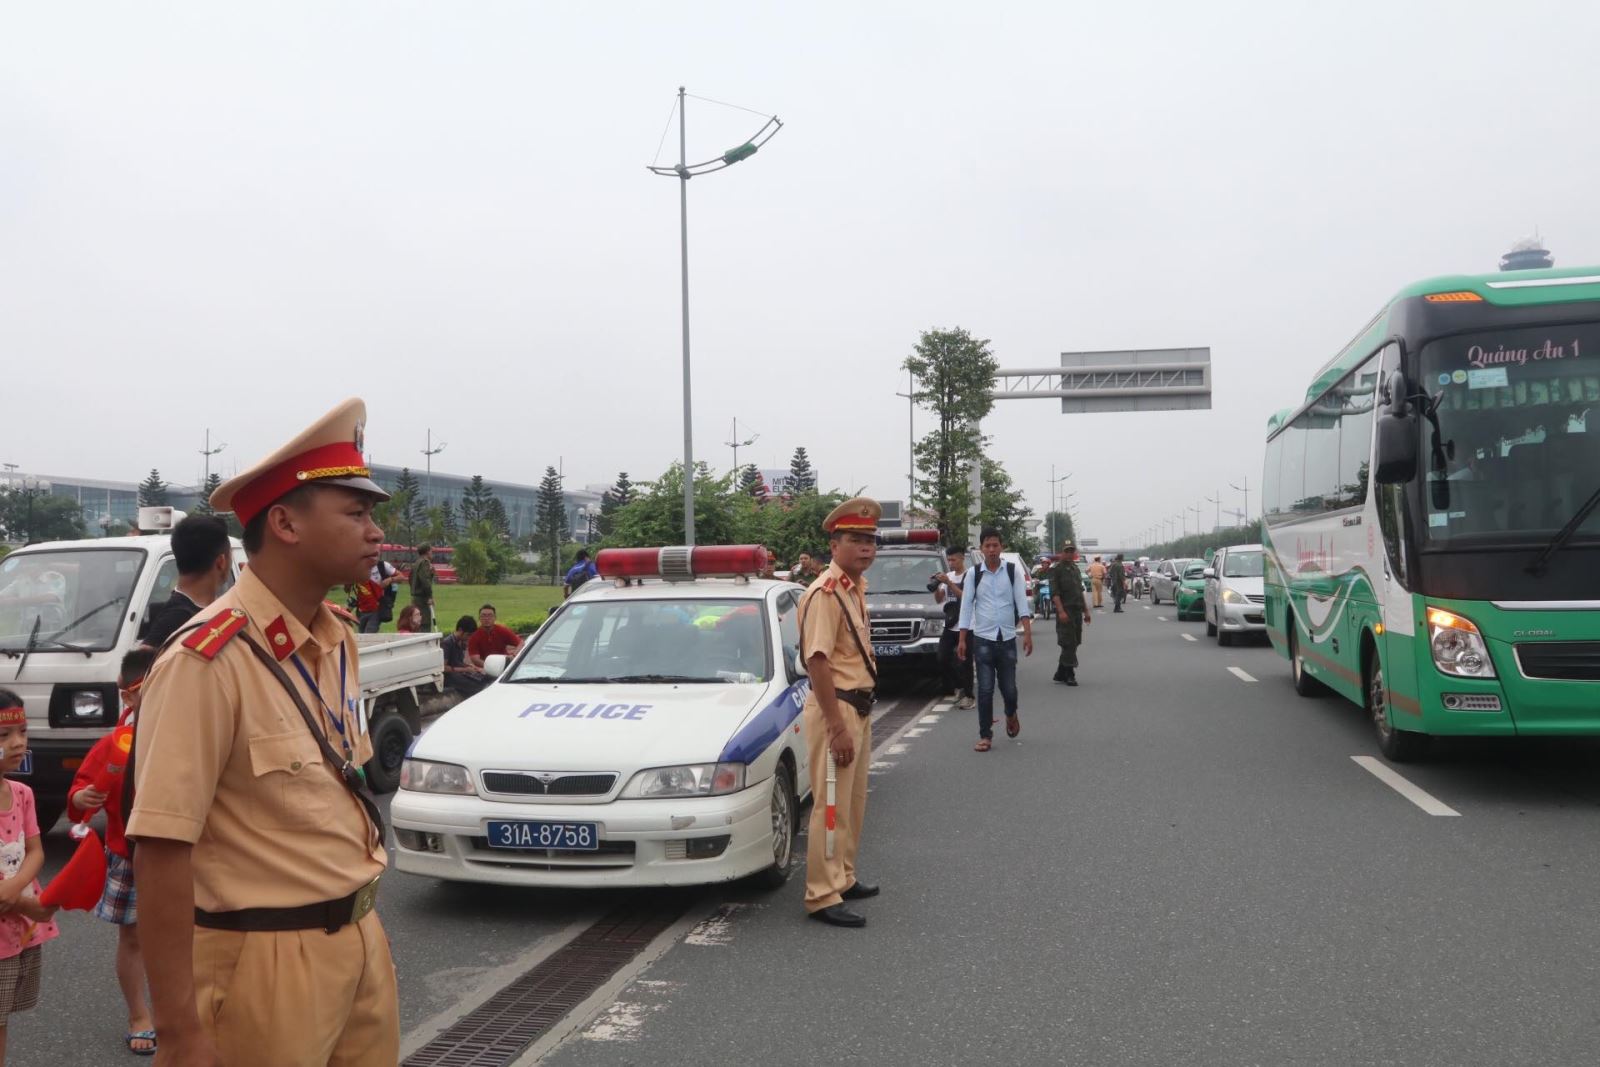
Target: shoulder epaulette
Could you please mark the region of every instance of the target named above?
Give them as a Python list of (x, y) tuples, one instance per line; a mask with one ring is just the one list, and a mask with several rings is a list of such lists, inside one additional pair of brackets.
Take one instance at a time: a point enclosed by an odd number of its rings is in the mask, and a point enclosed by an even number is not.
[(235, 608), (220, 613), (195, 628), (182, 643), (184, 647), (199, 654), (207, 660), (214, 659), (224, 646), (248, 625), (248, 618), (243, 610)]
[(332, 601), (324, 601), (325, 606), (337, 617), (349, 623), (355, 624), (359, 624), (359, 620), (357, 616), (342, 605), (337, 604)]
[(831, 593), (835, 588), (836, 584), (836, 580), (832, 575), (825, 577), (822, 583), (822, 591)]

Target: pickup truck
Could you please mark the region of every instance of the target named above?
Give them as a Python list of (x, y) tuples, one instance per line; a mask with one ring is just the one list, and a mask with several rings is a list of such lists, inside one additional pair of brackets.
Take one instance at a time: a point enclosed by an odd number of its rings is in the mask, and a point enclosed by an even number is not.
[[(21, 695), (27, 712), (30, 750), (18, 775), (34, 789), (41, 831), (54, 823), (65, 806), (67, 789), (87, 750), (116, 723), (120, 710), (116, 681), (121, 657), (139, 643), (139, 633), (152, 612), (169, 598), (178, 578), (168, 536), (158, 535), (40, 543), (17, 549), (0, 561), (0, 685)], [(359, 637), (361, 693), (375, 755), (366, 767), (371, 787), (385, 792), (397, 787), (401, 762), (413, 736), (421, 732), (421, 699), (442, 688), (443, 668), (440, 634), (370, 634)], [(244, 561), (243, 547), (234, 541), (234, 579)], [(141, 529), (153, 525), (141, 516)]]

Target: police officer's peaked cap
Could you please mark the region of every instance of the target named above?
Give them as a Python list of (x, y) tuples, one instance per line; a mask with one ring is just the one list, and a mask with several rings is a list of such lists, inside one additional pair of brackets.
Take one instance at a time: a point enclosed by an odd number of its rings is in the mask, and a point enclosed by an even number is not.
[(364, 453), (365, 402), (357, 397), (346, 400), (279, 449), (250, 468), (221, 484), (209, 499), (215, 511), (232, 511), (243, 525), (298, 486), (310, 484), (342, 487), (370, 494), (380, 500), (389, 500), (389, 494), (373, 480)]
[(1071, 539), (1067, 539), (1062, 542), (1060, 547), (1062, 551), (1075, 551), (1076, 547), (1075, 542)]
[(822, 524), (824, 531), (830, 534), (837, 532), (861, 532), (876, 533), (882, 511), (881, 505), (873, 499), (864, 497), (856, 497), (844, 501), (831, 511)]

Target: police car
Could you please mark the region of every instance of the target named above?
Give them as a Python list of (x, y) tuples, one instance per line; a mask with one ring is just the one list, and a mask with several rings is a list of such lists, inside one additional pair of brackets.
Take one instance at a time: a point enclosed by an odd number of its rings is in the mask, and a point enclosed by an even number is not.
[(799, 715), (810, 685), (799, 668), (798, 585), (753, 577), (767, 564), (761, 545), (602, 550), (595, 561), (601, 579), (582, 585), (504, 667), (494, 656), (485, 665), (497, 681), (444, 715), (416, 741), (404, 763), (392, 810), (397, 870), (449, 880), (520, 885), (583, 887), (702, 884), (752, 876), (772, 888), (786, 880), (802, 800), (809, 795), (808, 758)]

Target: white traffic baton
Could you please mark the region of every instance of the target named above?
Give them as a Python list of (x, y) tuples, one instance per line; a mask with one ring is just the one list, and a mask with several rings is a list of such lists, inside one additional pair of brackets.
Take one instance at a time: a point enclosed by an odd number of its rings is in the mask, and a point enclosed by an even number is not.
[(837, 765), (830, 746), (826, 751), (825, 840), (825, 857), (830, 860), (834, 857), (835, 847)]

